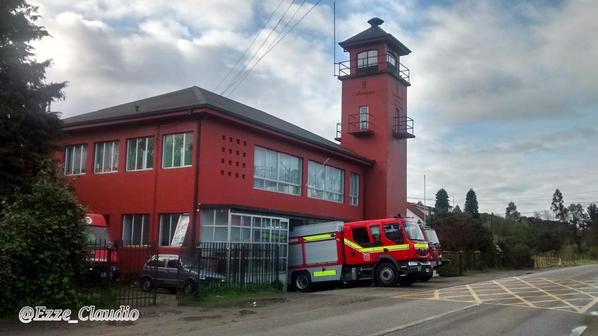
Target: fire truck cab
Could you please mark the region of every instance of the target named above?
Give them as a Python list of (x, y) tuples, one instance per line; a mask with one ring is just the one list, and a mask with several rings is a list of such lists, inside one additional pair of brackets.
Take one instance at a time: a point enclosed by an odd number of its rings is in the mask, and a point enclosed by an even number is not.
[(420, 278), (430, 276), (433, 270), (429, 259), (429, 247), (419, 224), (408, 218), (397, 217), (353, 222), (328, 222), (294, 227), (289, 234), (289, 278), (291, 287), (301, 291), (309, 291), (313, 283), (335, 281), (347, 282), (365, 280), (372, 280), (376, 285), (391, 286), (398, 284), (409, 286)]

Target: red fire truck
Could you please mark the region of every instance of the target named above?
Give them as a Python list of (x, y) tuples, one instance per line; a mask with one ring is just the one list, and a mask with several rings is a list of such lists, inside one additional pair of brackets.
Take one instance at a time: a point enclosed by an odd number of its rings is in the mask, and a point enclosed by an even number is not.
[[(435, 230), (431, 227), (420, 223), (423, 232), (425, 237), (428, 242), (429, 246), (429, 260), (434, 270), (444, 265), (449, 263), (449, 260), (443, 259), (442, 251), (442, 247), (439, 240)], [(432, 277), (432, 273), (428, 276), (420, 277), (419, 280), (423, 282), (430, 280)]]
[(372, 280), (375, 284), (383, 286), (392, 286), (398, 283), (405, 286), (411, 285), (420, 278), (430, 276), (433, 272), (429, 257), (429, 247), (419, 224), (408, 218), (391, 218), (353, 222), (328, 222), (294, 227), (289, 234), (289, 278), (291, 287), (300, 291), (309, 291), (314, 283), (321, 282), (340, 281), (347, 282), (363, 280)]

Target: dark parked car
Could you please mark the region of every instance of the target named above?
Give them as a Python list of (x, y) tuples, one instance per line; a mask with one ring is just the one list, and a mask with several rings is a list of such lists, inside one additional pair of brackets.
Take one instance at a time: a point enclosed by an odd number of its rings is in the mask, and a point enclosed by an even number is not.
[(185, 294), (189, 294), (196, 290), (199, 282), (224, 282), (225, 278), (223, 275), (211, 271), (205, 270), (193, 263), (175, 254), (159, 254), (151, 257), (145, 264), (140, 276), (140, 282), (141, 288), (145, 291), (149, 291), (155, 288), (167, 288), (172, 292), (176, 292), (177, 287), (182, 289)]

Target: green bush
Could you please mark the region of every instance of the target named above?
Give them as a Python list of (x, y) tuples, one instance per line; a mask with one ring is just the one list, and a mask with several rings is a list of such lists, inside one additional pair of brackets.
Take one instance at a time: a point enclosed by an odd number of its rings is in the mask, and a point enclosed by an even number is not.
[(10, 200), (6, 199), (1, 200), (0, 223), (0, 295), (0, 316), (16, 311), (23, 305), (44, 305), (57, 308), (77, 307), (82, 297), (79, 290), (79, 286), (86, 248), (84, 232), (85, 228), (83, 221), (85, 211), (77, 202), (71, 189), (57, 172), (53, 162), (47, 161), (41, 171), (33, 178), (31, 192), (11, 195)]

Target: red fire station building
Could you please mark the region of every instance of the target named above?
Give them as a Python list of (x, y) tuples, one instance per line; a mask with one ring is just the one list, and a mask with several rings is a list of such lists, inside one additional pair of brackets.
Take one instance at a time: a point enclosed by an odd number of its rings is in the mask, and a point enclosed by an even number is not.
[(406, 212), (406, 157), (407, 139), (413, 137), (413, 120), (407, 116), (406, 91), (409, 85), (409, 71), (399, 62), (410, 50), (393, 36), (380, 28), (382, 19), (372, 18), (368, 29), (339, 44), (349, 55), (349, 61), (338, 63), (338, 78), (342, 83), (342, 106), (341, 121), (337, 126), (337, 142), (333, 142), (264, 112), (195, 86), (172, 92), (64, 119), (64, 137), (59, 140), (65, 151), (58, 155), (64, 165), (64, 174), (73, 184), (79, 199), (90, 211), (106, 215), (112, 239), (122, 239), (126, 244), (137, 245), (158, 242), (162, 251), (175, 250), (181, 241), (174, 239), (177, 228), (186, 227), (187, 241), (262, 242), (287, 244), (289, 226), (325, 220), (353, 220), (387, 217)]

